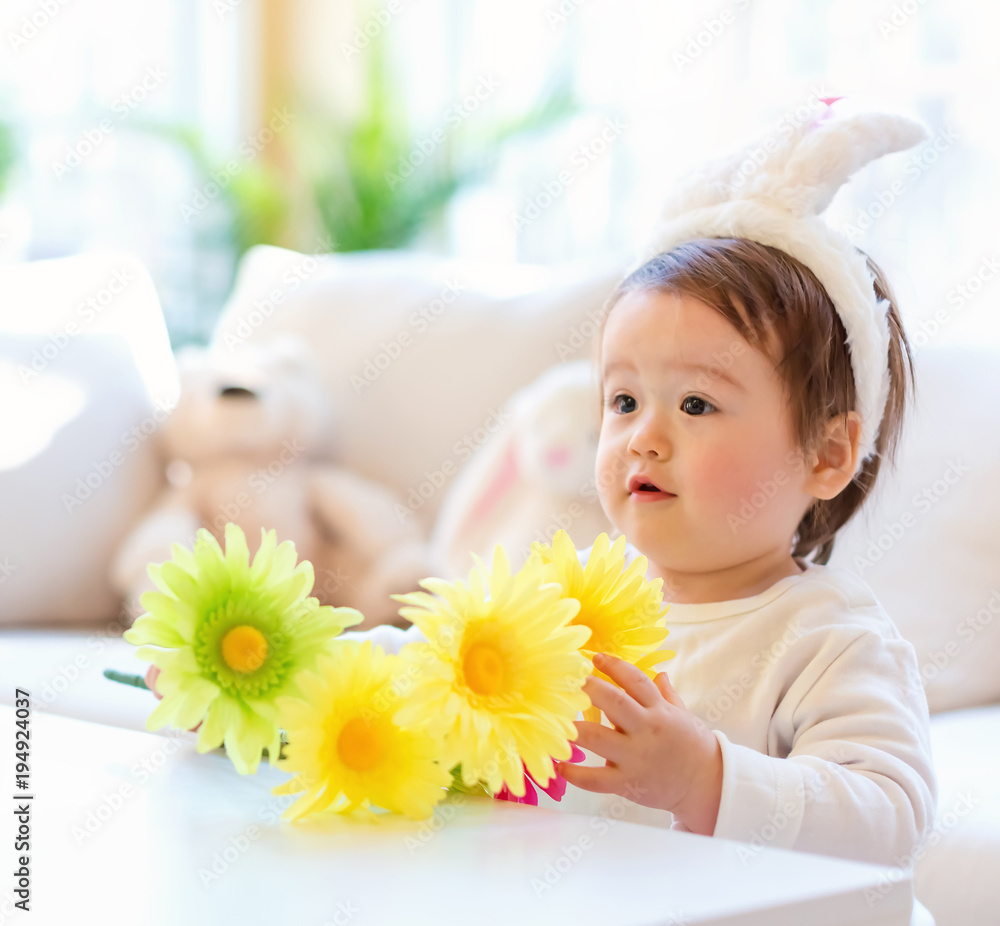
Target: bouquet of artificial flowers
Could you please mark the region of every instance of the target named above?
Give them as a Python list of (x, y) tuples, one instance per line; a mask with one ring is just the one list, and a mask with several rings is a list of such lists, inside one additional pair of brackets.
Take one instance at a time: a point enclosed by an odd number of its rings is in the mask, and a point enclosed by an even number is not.
[(660, 580), (647, 581), (645, 556), (624, 567), (625, 538), (598, 537), (584, 568), (566, 531), (557, 532), (551, 545), (535, 543), (524, 566), (512, 575), (505, 551), (498, 544), (489, 567), (476, 555), (467, 581), (422, 580), (422, 591), (392, 597), (404, 604), (399, 613), (418, 625), (426, 641), (407, 644), (399, 654), (387, 654), (370, 642), (342, 639), (342, 631), (364, 620), (356, 609), (322, 606), (310, 594), (315, 576), (308, 560), (297, 564), (294, 544), (266, 531), (251, 565), (245, 534), (235, 523), (225, 525), (225, 552), (209, 531), (200, 529), (192, 551), (174, 544), (172, 560), (148, 567), (157, 589), (141, 596), (145, 612), (124, 635), (159, 671), (155, 687), (162, 700), (147, 719), (147, 729), (197, 727), (199, 753), (223, 746), (239, 774), (255, 773), (265, 749), (270, 763), (293, 774), (273, 793), (302, 795), (284, 812), (289, 820), (325, 810), (372, 813), (375, 807), (423, 820), (450, 790), (477, 790), (501, 799), (537, 804), (536, 785), (558, 800), (567, 787), (552, 760), (581, 761), (585, 754), (574, 744), (576, 715), (600, 719), (583, 689), (595, 652), (609, 652), (647, 671), (675, 654), (658, 648), (666, 637)]

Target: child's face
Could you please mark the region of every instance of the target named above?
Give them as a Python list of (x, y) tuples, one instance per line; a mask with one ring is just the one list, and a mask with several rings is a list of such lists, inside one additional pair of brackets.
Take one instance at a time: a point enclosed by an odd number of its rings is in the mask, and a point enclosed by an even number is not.
[[(755, 561), (796, 568), (790, 556), (790, 540), (812, 497), (803, 490), (804, 460), (794, 440), (784, 388), (772, 361), (747, 343), (724, 317), (696, 298), (671, 293), (633, 291), (618, 301), (608, 318), (602, 344), (603, 417), (595, 470), (600, 498), (608, 517), (665, 577), (665, 596), (669, 601), (670, 575), (727, 571)], [(630, 481), (639, 474), (674, 497), (631, 491)], [(734, 386), (722, 377), (728, 373), (740, 385)]]

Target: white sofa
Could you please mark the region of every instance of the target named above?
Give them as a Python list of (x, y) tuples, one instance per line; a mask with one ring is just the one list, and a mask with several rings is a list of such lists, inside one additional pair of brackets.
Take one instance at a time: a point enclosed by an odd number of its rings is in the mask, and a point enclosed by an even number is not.
[[(249, 253), (216, 334), (216, 346), (223, 351), (289, 331), (306, 332), (321, 358), (338, 419), (328, 448), (332, 457), (407, 494), (454, 457), (455, 442), (475, 432), (512, 394), (554, 363), (588, 356), (590, 336), (606, 296), (631, 257), (617, 254), (602, 264), (549, 269), (476, 265), (406, 254), (380, 253), (314, 258), (269, 247)], [(857, 570), (869, 582), (917, 653), (932, 714), (932, 744), (941, 788), (935, 832), (913, 860), (916, 894), (941, 926), (995, 926), (1000, 920), (1000, 622), (1000, 486), (1000, 410), (978, 397), (1000, 395), (1000, 356), (972, 348), (928, 344), (917, 353), (918, 405), (900, 449), (900, 466), (840, 539), (832, 563)], [(63, 526), (50, 498), (114, 449), (121, 435), (163, 400), (133, 385), (77, 412), (106, 426), (79, 430), (76, 445), (62, 444), (55, 458), (43, 448), (0, 471), (0, 511), (20, 510), (17, 523), (0, 524), (0, 562), (16, 566), (0, 583), (0, 702), (11, 703), (14, 684), (32, 691), (40, 708), (67, 715), (143, 730), (150, 694), (108, 682), (100, 675), (106, 666), (137, 673), (144, 670), (120, 635), (124, 618), (107, 605), (106, 590), (93, 580), (125, 526), (108, 520), (80, 556), (88, 562), (89, 582), (76, 569), (77, 595), (69, 607), (66, 588), (52, 599), (39, 565), (46, 536), (56, 543)], [(121, 509), (136, 516), (151, 495), (149, 467), (135, 456), (132, 477), (108, 481)], [(123, 353), (92, 368), (49, 365), (68, 381), (99, 381), (137, 366), (136, 357)], [(162, 325), (150, 290), (130, 314), (146, 318), (152, 332)], [(418, 512), (429, 532), (448, 486), (444, 483)], [(162, 338), (153, 337), (143, 364), (164, 362)], [(103, 276), (118, 256), (92, 258), (86, 272)], [(82, 265), (66, 261), (47, 268), (48, 277), (79, 273)], [(351, 377), (369, 369), (368, 385), (358, 390)], [(0, 344), (15, 347), (0, 315)], [(64, 325), (65, 319), (53, 310), (46, 325)], [(26, 515), (44, 507), (47, 514), (37, 522)]]

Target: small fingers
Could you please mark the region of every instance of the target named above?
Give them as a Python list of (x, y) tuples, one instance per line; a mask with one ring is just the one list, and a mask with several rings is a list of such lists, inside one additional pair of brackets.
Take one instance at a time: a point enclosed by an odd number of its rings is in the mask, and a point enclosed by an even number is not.
[(621, 785), (621, 774), (616, 768), (602, 767), (581, 766), (566, 762), (559, 762), (557, 769), (558, 773), (570, 784), (585, 790), (597, 793), (617, 793)]
[(652, 707), (662, 703), (664, 699), (660, 690), (643, 671), (630, 663), (615, 656), (604, 653), (597, 653), (594, 657), (594, 666), (606, 674), (640, 704), (646, 707)]
[(642, 723), (644, 709), (625, 691), (606, 681), (591, 675), (585, 682), (584, 691), (590, 698), (593, 706), (600, 708), (615, 727), (626, 732), (636, 730)]
[(576, 745), (588, 750), (613, 763), (620, 763), (624, 757), (626, 744), (624, 734), (601, 724), (587, 721), (577, 721), (575, 724), (577, 731)]

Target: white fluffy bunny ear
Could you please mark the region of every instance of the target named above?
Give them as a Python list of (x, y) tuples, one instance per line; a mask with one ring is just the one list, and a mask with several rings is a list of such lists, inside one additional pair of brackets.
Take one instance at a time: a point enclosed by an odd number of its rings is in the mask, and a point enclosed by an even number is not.
[(780, 175), (774, 176), (764, 168), (761, 193), (768, 192), (775, 202), (797, 216), (821, 214), (829, 205), (838, 189), (861, 167), (885, 155), (910, 148), (928, 137), (929, 133), (922, 125), (904, 116), (890, 113), (861, 113), (848, 118), (823, 120), (803, 135), (791, 151)]
[(813, 120), (788, 127), (778, 135), (762, 136), (732, 154), (714, 160), (684, 177), (663, 209), (662, 216), (665, 222), (693, 210), (743, 200), (752, 200), (796, 216), (819, 215), (828, 207), (838, 189), (862, 166), (887, 154), (908, 149), (928, 137), (926, 127), (911, 119), (894, 113), (862, 112), (844, 116), (837, 115), (844, 110), (827, 103), (827, 109)]

